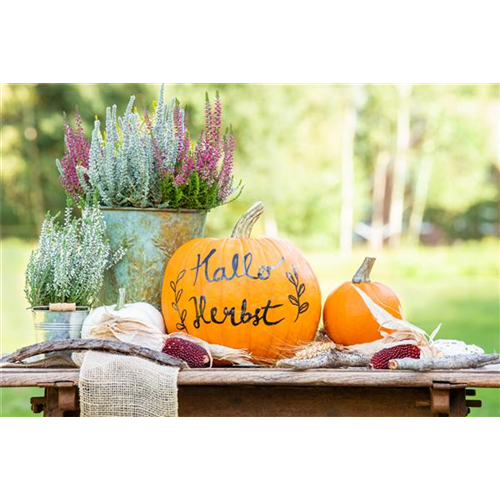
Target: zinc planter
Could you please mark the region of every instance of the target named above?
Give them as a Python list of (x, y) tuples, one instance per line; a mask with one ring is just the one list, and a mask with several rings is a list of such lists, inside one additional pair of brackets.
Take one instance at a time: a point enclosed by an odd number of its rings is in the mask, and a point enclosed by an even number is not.
[[(36, 342), (39, 343), (49, 341), (69, 339), (77, 339), (81, 337), (81, 332), (83, 323), (90, 311), (90, 307), (79, 306), (74, 311), (55, 311), (49, 310), (49, 307), (35, 307), (31, 309), (34, 322)], [(33, 361), (39, 361), (45, 358), (60, 357), (71, 359), (72, 350), (62, 353), (55, 353), (36, 356), (31, 359)]]
[(122, 244), (126, 250), (125, 257), (113, 268), (106, 272), (100, 300), (101, 304), (116, 304), (119, 288), (126, 288), (127, 302), (146, 302), (161, 310), (161, 292), (163, 277), (166, 265), (176, 249), (191, 239), (202, 237), (207, 213), (195, 210), (150, 209), (128, 208), (113, 208), (101, 207), (111, 245), (114, 249)]
[[(83, 306), (78, 306), (75, 311), (50, 311), (48, 307), (34, 307), (30, 310), (33, 315), (33, 321), (35, 325), (35, 337), (37, 343), (44, 342), (51, 340), (80, 339), (83, 322), (89, 313), (91, 307)], [(71, 358), (71, 350), (63, 353), (43, 354), (34, 357), (33, 360), (35, 361), (54, 356), (59, 356)]]
[(74, 311), (50, 311), (48, 307), (34, 307), (32, 311), (35, 329), (36, 341), (38, 343), (55, 340), (74, 339), (80, 338), (82, 326), (83, 322), (89, 313), (90, 307), (79, 307)]

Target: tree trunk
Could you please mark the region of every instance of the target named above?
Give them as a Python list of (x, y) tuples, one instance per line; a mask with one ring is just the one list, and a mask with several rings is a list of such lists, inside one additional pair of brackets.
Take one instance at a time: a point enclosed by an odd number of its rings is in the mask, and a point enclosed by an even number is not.
[(43, 192), (39, 149), (36, 142), (38, 129), (37, 124), (35, 108), (33, 103), (27, 103), (24, 108), (23, 117), (23, 127), (25, 131), (27, 159), (28, 161), (27, 174), (29, 178), (29, 202), (31, 206), (31, 212), (33, 217), (33, 221), (36, 227), (38, 233), (44, 220), (45, 208)]
[(408, 154), (410, 138), (410, 97), (412, 88), (412, 84), (402, 84), (397, 86), (400, 97), (400, 103), (398, 111), (397, 124), (397, 147), (394, 166), (389, 223), (391, 246), (397, 247), (400, 243), (403, 225), (404, 199), (407, 170), (408, 170)]
[(377, 155), (373, 179), (372, 210), (372, 219), (371, 228), (370, 247), (372, 251), (376, 252), (382, 249), (384, 240), (384, 202), (386, 194), (387, 178), (387, 173), (390, 160), (390, 155), (383, 151)]
[(432, 167), (432, 163), (429, 157), (424, 157), (418, 172), (416, 182), (412, 209), (409, 222), (408, 235), (410, 243), (417, 244), (419, 243), (425, 209), (427, 198), (428, 189), (431, 177)]
[(354, 144), (356, 128), (356, 117), (355, 90), (351, 86), (344, 113), (344, 118), (341, 151), (341, 167), (342, 177), (340, 231), (340, 249), (342, 255), (347, 256), (351, 254), (352, 248), (352, 240), (354, 224)]

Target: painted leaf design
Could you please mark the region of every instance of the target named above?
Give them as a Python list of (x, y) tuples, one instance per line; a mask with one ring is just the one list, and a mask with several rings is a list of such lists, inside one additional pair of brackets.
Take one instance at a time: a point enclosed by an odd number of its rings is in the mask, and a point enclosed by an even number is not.
[(301, 314), (307, 311), (309, 307), (309, 303), (308, 302), (304, 302), (299, 308), (299, 313)]
[(180, 290), (176, 292), (176, 294), (175, 298), (176, 302), (179, 302), (181, 297), (182, 297), (183, 291), (183, 289), (180, 289)]
[(170, 286), (171, 288), (174, 292), (175, 294), (176, 288), (176, 283), (173, 282), (175, 281), (170, 281)]
[(182, 270), (179, 274), (177, 278), (176, 283), (180, 283), (179, 282), (184, 276), (186, 272), (186, 270)]
[(178, 311), (178, 305), (174, 302), (171, 303), (172, 308), (176, 311)]
[(289, 295), (288, 298), (291, 304), (295, 305), (293, 306), (298, 306), (298, 300), (295, 296), (291, 295)]
[(289, 281), (295, 286), (297, 286), (297, 282), (296, 282), (294, 277), (291, 272), (286, 272), (286, 276)]
[(298, 291), (298, 295), (299, 297), (302, 296), (305, 291), (306, 287), (304, 283), (303, 283), (299, 286)]

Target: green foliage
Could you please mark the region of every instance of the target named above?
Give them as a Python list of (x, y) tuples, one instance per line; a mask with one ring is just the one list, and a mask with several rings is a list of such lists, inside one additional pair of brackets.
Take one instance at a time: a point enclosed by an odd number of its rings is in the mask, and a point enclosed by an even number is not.
[[(236, 136), (235, 160), (239, 177), (245, 179), (245, 190), (237, 201), (208, 219), (208, 227), (220, 236), (226, 234), (241, 212), (258, 199), (265, 201), (267, 218), (276, 220), (280, 233), (334, 247), (339, 230), (341, 142), (344, 110), (348, 97), (345, 85), (214, 85), (177, 84), (166, 86), (166, 94), (177, 96), (187, 109), (187, 124), (193, 138), (198, 137), (202, 124), (204, 93), (219, 90)], [(497, 171), (499, 85), (415, 85), (411, 96), (411, 126), (412, 144), (409, 155), (409, 171), (407, 181), (405, 223), (411, 214), (415, 182), (423, 162), (429, 160), (432, 168), (424, 220), (439, 224), (441, 232), (455, 238), (454, 220), (462, 216), (472, 219), (477, 206), (498, 201), (499, 181), (491, 173)], [(89, 126), (97, 115), (102, 118), (107, 104), (114, 102), (124, 103), (134, 93), (140, 114), (157, 95), (159, 88), (155, 85), (102, 85), (5, 85), (2, 130), (2, 227), (4, 235), (35, 236), (40, 228), (45, 211), (58, 212), (65, 206), (65, 195), (60, 187), (54, 161), (63, 155), (63, 110), (69, 114), (78, 105), (90, 138)], [(372, 178), (377, 155), (382, 150), (394, 156), (398, 94), (393, 85), (365, 85), (359, 105), (355, 148), (356, 192), (355, 221), (370, 220)], [(175, 200), (180, 207), (186, 194), (177, 194)], [(467, 231), (462, 237), (483, 235)]]
[[(194, 172), (189, 177), (187, 182), (179, 186), (171, 177), (167, 177), (161, 184), (162, 194), (163, 199), (169, 199), (168, 207), (174, 209), (188, 209), (209, 210), (221, 204), (218, 198), (219, 188), (215, 183), (210, 186), (207, 182), (202, 181), (198, 173)], [(235, 194), (227, 203), (234, 201), (239, 197), (242, 191), (241, 183), (236, 189)]]

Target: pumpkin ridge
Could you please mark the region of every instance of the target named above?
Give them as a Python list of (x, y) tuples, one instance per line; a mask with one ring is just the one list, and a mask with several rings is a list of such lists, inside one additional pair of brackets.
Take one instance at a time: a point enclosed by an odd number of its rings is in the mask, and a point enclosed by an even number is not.
[[(269, 346), (269, 350), (272, 355), (279, 357), (282, 350), (284, 346), (288, 346), (290, 342), (290, 327), (291, 326), (287, 325), (287, 329), (285, 337), (281, 339), (278, 337), (276, 341), (276, 335), (274, 342)], [(288, 254), (288, 249), (289, 248), (285, 248), (286, 252), (283, 252), (282, 246), (284, 242), (286, 247), (286, 241), (279, 240), (268, 238), (265, 240), (270, 243), (275, 250), (277, 255), (277, 260), (284, 258), (283, 265), (283, 273), (286, 269), (286, 264), (287, 258), (284, 254)], [(277, 348), (275, 345), (277, 342), (279, 345)]]
[[(190, 278), (190, 274), (187, 272), (191, 270), (189, 266), (189, 262), (192, 255), (199, 253), (199, 248), (203, 246), (203, 247), (208, 243), (203, 239), (201, 238), (191, 243), (189, 250), (186, 254), (184, 258), (180, 260), (181, 268), (185, 270), (186, 276)], [(183, 298), (183, 302), (187, 300), (186, 308), (189, 312), (189, 299), (186, 294)], [(187, 323), (187, 319), (186, 317), (185, 328), (186, 328), (185, 333), (193, 334), (189, 330), (190, 328)], [(195, 286), (188, 282), (187, 285), (188, 287)], [(198, 289), (197, 285), (195, 289), (198, 293)], [(200, 294), (196, 293), (197, 297)], [(191, 329), (195, 327), (192, 325)]]
[[(285, 240), (277, 239), (265, 238), (266, 243), (270, 243), (275, 250), (279, 259), (284, 258), (284, 266), (283, 273), (286, 269), (286, 264), (287, 258), (284, 253), (281, 247), (282, 243), (285, 243), (285, 248), (287, 243)], [(284, 346), (289, 344), (290, 332), (290, 328), (287, 324), (287, 333), (283, 339), (278, 338), (278, 342), (281, 344), (278, 349), (273, 345), (277, 342), (275, 339), (270, 345), (267, 354), (279, 356), (279, 351), (283, 349)], [(287, 252), (288, 253), (289, 248), (286, 248)], [(275, 350), (276, 348), (276, 352), (272, 352)]]
[[(204, 282), (203, 279), (198, 279), (195, 285), (193, 282), (193, 295), (197, 299), (203, 296), (207, 296), (205, 288), (210, 285)], [(205, 250), (217, 245), (217, 238), (211, 238), (208, 242), (201, 238), (200, 242), (199, 249), (197, 245), (197, 254), (203, 255), (207, 251)], [(206, 333), (202, 333), (201, 338), (207, 342), (212, 343), (211, 336), (211, 332), (209, 328), (207, 328)], [(196, 336), (200, 335), (197, 331), (201, 329), (196, 329), (193, 324), (193, 333), (189, 332), (191, 334)]]
[[(401, 311), (395, 309), (390, 305), (389, 304), (378, 297), (373, 297), (372, 300), (375, 300), (378, 304), (379, 305), (385, 309), (393, 315), (396, 315), (396, 317), (402, 317)], [(378, 286), (383, 286), (384, 288), (388, 288), (386, 287), (382, 283), (376, 282), (371, 282), (372, 285), (376, 285), (376, 289), (380, 294), (381, 290)]]
[[(229, 238), (224, 238), (221, 243), (222, 247), (219, 256), (219, 267), (225, 266), (224, 265), (225, 252)], [(227, 334), (226, 330), (225, 325), (221, 325), (222, 345), (228, 345), (226, 342)], [(219, 289), (218, 303), (221, 305), (224, 293), (224, 288), (222, 285)], [(210, 339), (210, 343), (218, 343), (216, 342), (212, 342)]]

